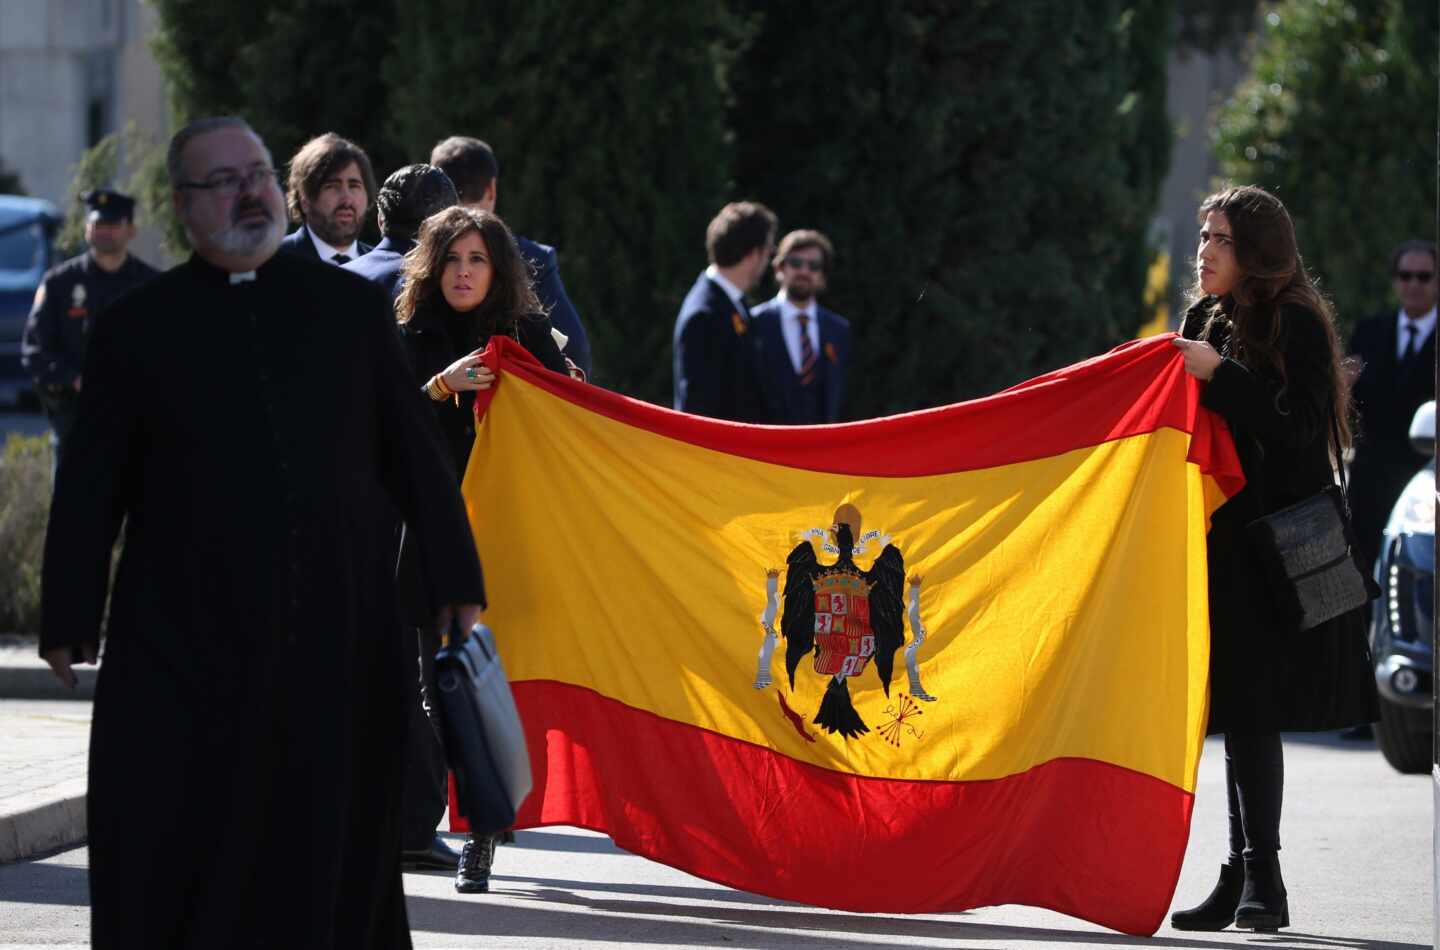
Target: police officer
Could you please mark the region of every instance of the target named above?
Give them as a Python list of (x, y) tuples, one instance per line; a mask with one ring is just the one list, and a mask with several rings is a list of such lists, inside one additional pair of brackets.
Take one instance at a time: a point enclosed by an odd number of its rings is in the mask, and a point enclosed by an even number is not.
[(37, 293), (22, 339), (22, 363), (31, 375), (53, 427), (52, 442), (57, 463), (73, 419), (82, 380), (81, 371), (86, 338), (96, 316), (127, 291), (155, 276), (159, 271), (127, 251), (135, 235), (134, 199), (114, 191), (100, 189), (85, 192), (80, 199), (89, 209), (84, 235), (89, 249), (47, 272)]

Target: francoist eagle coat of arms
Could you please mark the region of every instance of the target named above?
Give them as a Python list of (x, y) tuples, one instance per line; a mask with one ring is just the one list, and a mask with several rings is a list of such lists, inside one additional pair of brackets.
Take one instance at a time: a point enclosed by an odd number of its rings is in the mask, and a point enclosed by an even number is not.
[[(906, 577), (902, 552), (877, 530), (861, 535), (861, 514), (855, 506), (846, 503), (837, 509), (830, 530), (811, 529), (788, 555), (780, 629), (786, 640), (785, 663), (792, 694), (796, 671), (808, 654), (813, 657), (813, 671), (829, 678), (814, 723), (826, 731), (852, 740), (871, 731), (854, 707), (846, 680), (862, 675), (871, 664), (888, 698), (896, 652), (904, 643)], [(767, 604), (760, 621), (764, 631), (754, 688), (763, 689), (771, 685), (770, 664), (778, 639), (774, 627), (779, 569), (767, 571)], [(909, 615), (913, 636), (905, 654), (911, 694), (918, 700), (935, 701), (921, 685), (916, 654), (926, 635), (919, 614), (920, 575), (909, 578)], [(873, 540), (882, 549), (867, 571), (855, 562)], [(782, 711), (807, 739), (802, 718), (789, 709), (781, 694)], [(822, 540), (823, 550), (837, 556), (834, 564), (821, 564), (812, 540)], [(912, 710), (916, 707), (907, 701), (900, 706)]]

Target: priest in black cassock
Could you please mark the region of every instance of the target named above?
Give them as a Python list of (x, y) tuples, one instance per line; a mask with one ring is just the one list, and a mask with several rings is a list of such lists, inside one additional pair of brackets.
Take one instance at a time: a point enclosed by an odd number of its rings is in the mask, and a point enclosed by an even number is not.
[(126, 523), (94, 707), (88, 803), (93, 942), (95, 948), (409, 948), (397, 824), (407, 710), (413, 699), (414, 643), (402, 639), (394, 592), (389, 516), (398, 509), (421, 546), (428, 595), (440, 618), (457, 615), (467, 630), (484, 604), (483, 582), (460, 496), (441, 453), (434, 421), (407, 368), (387, 297), (379, 287), (339, 268), (275, 253), (285, 224), (283, 202), (268, 149), (242, 119), (214, 118), (191, 123), (172, 139), (168, 166), (177, 211), (195, 250), (195, 256), (109, 308), (89, 342), (75, 428), (58, 474), (45, 551), (41, 651), (62, 681), (73, 682), (72, 662), (94, 661), (105, 604), (112, 542)]

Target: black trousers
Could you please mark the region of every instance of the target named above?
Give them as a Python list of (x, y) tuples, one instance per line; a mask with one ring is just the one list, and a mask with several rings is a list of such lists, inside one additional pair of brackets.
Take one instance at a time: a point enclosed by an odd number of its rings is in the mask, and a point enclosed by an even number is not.
[(434, 703), (436, 694), (434, 657), (440, 646), (438, 632), (417, 627), (414, 632), (418, 649), (419, 687), (410, 710), (401, 815), (401, 841), (403, 850), (423, 850), (429, 847), (448, 802), (447, 770)]
[(1244, 859), (1274, 855), (1281, 849), (1279, 832), (1284, 780), (1283, 749), (1279, 732), (1253, 734), (1225, 733), (1226, 771), (1228, 795), (1230, 863), (1237, 865)]

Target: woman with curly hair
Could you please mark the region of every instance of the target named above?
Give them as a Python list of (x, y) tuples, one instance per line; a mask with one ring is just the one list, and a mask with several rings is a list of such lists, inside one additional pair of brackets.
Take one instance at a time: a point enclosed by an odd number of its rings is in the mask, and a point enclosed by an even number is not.
[(1373, 720), (1376, 698), (1362, 607), (1302, 632), (1281, 617), (1274, 582), (1246, 533), (1248, 524), (1333, 486), (1342, 451), (1350, 443), (1349, 398), (1332, 311), (1304, 271), (1291, 218), (1279, 200), (1259, 187), (1245, 186), (1214, 193), (1201, 204), (1196, 301), (1186, 313), (1176, 345), (1183, 351), (1185, 370), (1204, 382), (1201, 404), (1221, 414), (1231, 430), (1246, 485), (1213, 514), (1208, 546), (1211, 641), (1209, 733), (1224, 733), (1229, 813), (1229, 855), (1213, 893), (1199, 906), (1171, 914), (1172, 926), (1186, 930), (1220, 930), (1230, 926), (1267, 932), (1289, 925), (1288, 899), (1279, 864), (1283, 763), (1280, 732), (1330, 730)]
[[(420, 229), (417, 245), (406, 254), (402, 267), (404, 287), (396, 301), (396, 315), (417, 381), (431, 401), (458, 481), (463, 477), (475, 437), (474, 394), (495, 385), (494, 372), (482, 364), (480, 354), (493, 336), (504, 335), (520, 343), (546, 367), (563, 374), (568, 368), (535, 295), (524, 260), (508, 227), (493, 212), (452, 206), (428, 218)], [(402, 540), (398, 582), (408, 621), (419, 631), (425, 690), (434, 691), (434, 658), (440, 640), (427, 618), (434, 610), (427, 604), (421, 568), (410, 545)], [(491, 835), (472, 835), (462, 850), (455, 885), (458, 892), (486, 892), (496, 841)], [(443, 788), (443, 775), (435, 780)]]

